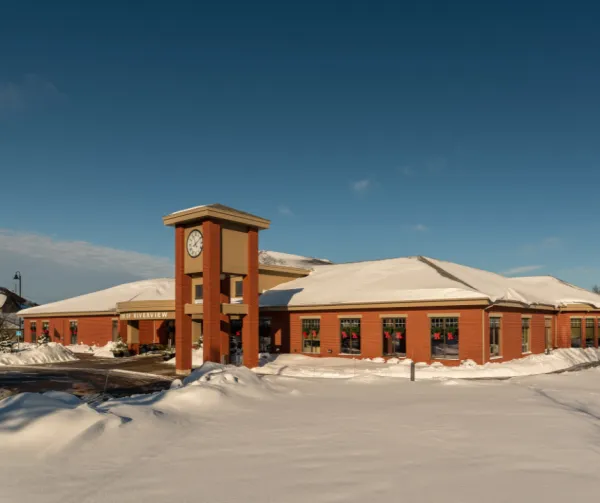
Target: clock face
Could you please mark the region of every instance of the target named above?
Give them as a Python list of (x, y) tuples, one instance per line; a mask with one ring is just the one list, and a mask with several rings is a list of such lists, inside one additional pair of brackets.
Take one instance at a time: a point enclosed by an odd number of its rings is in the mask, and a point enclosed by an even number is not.
[(189, 235), (187, 241), (187, 250), (190, 257), (194, 258), (198, 257), (201, 253), (203, 248), (203, 237), (202, 233), (198, 230), (193, 230)]

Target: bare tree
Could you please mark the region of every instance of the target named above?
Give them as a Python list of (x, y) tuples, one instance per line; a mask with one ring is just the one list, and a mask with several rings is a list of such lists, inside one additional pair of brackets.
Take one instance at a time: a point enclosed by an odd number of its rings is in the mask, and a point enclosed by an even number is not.
[(14, 331), (11, 328), (12, 324), (5, 317), (0, 314), (0, 353), (8, 353), (12, 352)]
[(594, 285), (592, 289), (593, 292), (597, 294), (600, 294), (600, 286), (598, 285)]

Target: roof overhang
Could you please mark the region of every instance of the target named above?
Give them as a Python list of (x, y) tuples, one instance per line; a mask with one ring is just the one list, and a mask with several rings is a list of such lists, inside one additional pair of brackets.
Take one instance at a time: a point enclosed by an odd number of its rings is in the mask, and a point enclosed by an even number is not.
[(190, 223), (201, 220), (212, 219), (227, 221), (241, 224), (260, 229), (268, 229), (270, 226), (270, 221), (266, 219), (247, 213), (225, 208), (208, 205), (189, 209), (173, 213), (162, 218), (165, 226), (174, 226), (183, 223)]

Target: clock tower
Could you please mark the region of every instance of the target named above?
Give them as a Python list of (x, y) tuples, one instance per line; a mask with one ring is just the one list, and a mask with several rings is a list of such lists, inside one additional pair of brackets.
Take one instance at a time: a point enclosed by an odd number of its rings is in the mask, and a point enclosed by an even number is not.
[[(241, 342), (244, 365), (251, 368), (258, 365), (259, 292), (258, 287), (258, 231), (269, 228), (270, 222), (260, 217), (219, 204), (212, 204), (179, 211), (163, 217), (164, 225), (175, 227), (175, 298), (176, 368), (178, 374), (188, 375), (192, 367), (192, 341), (203, 333), (203, 360), (213, 362), (229, 362), (230, 339), (232, 319), (241, 321)], [(231, 298), (232, 277), (242, 280), (242, 298)]]

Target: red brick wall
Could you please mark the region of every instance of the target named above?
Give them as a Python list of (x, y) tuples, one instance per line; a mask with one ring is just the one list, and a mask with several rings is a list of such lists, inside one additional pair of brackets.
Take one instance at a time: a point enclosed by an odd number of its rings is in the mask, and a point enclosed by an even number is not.
[(67, 345), (71, 344), (70, 321), (73, 320), (78, 322), (78, 327), (77, 342), (89, 345), (103, 345), (112, 340), (112, 325), (113, 315), (105, 315), (103, 316), (83, 316), (31, 318), (25, 319), (25, 341), (30, 343), (31, 339), (30, 322), (35, 321), (37, 325), (37, 336), (39, 337), (42, 332), (42, 324), (45, 320), (49, 322), (51, 341)]
[[(472, 359), (481, 363), (482, 357), (482, 309), (477, 307), (469, 308), (445, 308), (376, 309), (349, 311), (293, 312), (273, 312), (261, 311), (261, 316), (271, 316), (275, 335), (275, 344), (281, 344), (282, 352), (289, 346), (289, 353), (302, 353), (301, 316), (320, 316), (320, 324), (321, 356), (340, 356), (340, 325), (339, 316), (351, 318), (355, 315), (361, 315), (361, 358), (371, 358), (383, 356), (383, 344), (381, 314), (405, 314), (407, 327), (407, 357), (417, 361), (431, 362), (430, 333), (430, 319), (427, 314), (438, 315), (446, 313), (459, 314), (459, 334), (460, 339), (459, 356), (461, 360)], [(459, 362), (447, 361), (451, 365)], [(289, 335), (285, 332), (289, 325)]]
[(489, 350), (489, 314), (501, 314), (501, 358), (492, 360), (496, 362), (508, 361), (522, 357), (522, 316), (531, 316), (530, 336), (532, 353), (543, 353), (545, 349), (545, 316), (552, 316), (553, 334), (557, 316), (544, 311), (522, 310), (495, 308), (490, 312), (477, 307), (467, 308), (435, 307), (430, 308), (404, 308), (345, 311), (336, 310), (316, 312), (275, 312), (261, 311), (261, 316), (271, 316), (275, 343), (281, 347), (281, 352), (302, 353), (301, 316), (320, 316), (321, 354), (311, 356), (339, 356), (340, 346), (340, 336), (339, 315), (350, 318), (354, 315), (361, 315), (361, 358), (381, 357), (383, 353), (382, 324), (380, 315), (389, 314), (406, 314), (407, 340), (407, 357), (419, 362), (431, 362), (430, 315), (459, 314), (459, 361), (447, 360), (438, 360), (449, 365), (459, 364), (460, 360), (471, 359), (479, 363), (490, 361)]

